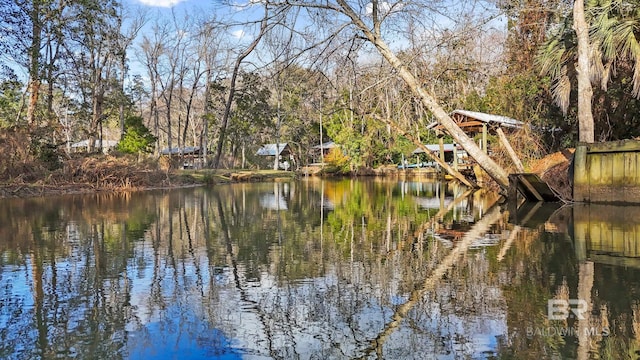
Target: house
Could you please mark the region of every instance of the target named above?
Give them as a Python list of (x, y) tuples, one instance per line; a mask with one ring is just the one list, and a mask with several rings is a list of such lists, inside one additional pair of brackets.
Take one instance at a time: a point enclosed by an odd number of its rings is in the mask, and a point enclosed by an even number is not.
[(170, 156), (181, 155), (189, 155), (191, 156), (196, 155), (200, 155), (200, 148), (198, 147), (185, 147), (181, 148), (166, 148), (160, 151), (160, 155)]
[[(523, 122), (506, 116), (497, 115), (465, 110), (455, 110), (450, 115), (458, 127), (464, 131), (468, 135), (473, 137), (477, 134), (482, 134), (482, 138), (479, 141), (479, 145), (484, 152), (488, 152), (487, 133), (498, 133), (498, 129), (504, 129), (517, 130), (527, 125)], [(427, 129), (442, 130), (442, 126), (436, 122), (427, 125)]]
[[(457, 164), (461, 164), (465, 162), (467, 158), (466, 151), (458, 144), (449, 144), (443, 144), (444, 161), (450, 164), (454, 164), (454, 153), (457, 158)], [(424, 146), (430, 151), (435, 153), (439, 155), (440, 151), (440, 144), (425, 144)], [(435, 167), (437, 162), (431, 161), (421, 163), (418, 161), (419, 167)], [(425, 152), (421, 147), (417, 147), (411, 154), (419, 158), (419, 155), (425, 153)]]
[[(466, 110), (455, 110), (450, 115), (456, 124), (464, 131), (468, 134), (473, 135), (471, 134), (481, 133), (483, 129), (491, 131), (489, 130), (499, 127), (511, 129), (519, 129), (523, 127), (525, 123), (509, 117)], [(440, 129), (440, 126), (436, 121), (427, 126), (428, 129)]]
[(334, 148), (336, 148), (340, 146), (333, 141), (329, 141), (315, 146), (312, 149), (319, 150), (322, 156), (323, 157), (327, 155)]
[(291, 149), (287, 143), (279, 143), (276, 151), (276, 144), (266, 144), (261, 147), (256, 153), (256, 155), (261, 156), (274, 156), (277, 154), (280, 156), (287, 156), (291, 154)]
[(194, 146), (189, 147), (175, 148), (166, 148), (161, 150), (160, 153), (161, 156), (166, 156), (172, 158), (182, 158), (182, 163), (180, 166), (184, 169), (202, 168), (205, 162), (200, 147)]
[(292, 153), (290, 146), (286, 143), (281, 143), (277, 144), (266, 144), (257, 150), (256, 155), (259, 156), (267, 156), (269, 157), (278, 155), (279, 166), (282, 169), (287, 170), (292, 166), (288, 160), (280, 161), (287, 158), (293, 162), (293, 158)]
[[(118, 141), (114, 140), (106, 140), (94, 139), (94, 149), (99, 149), (101, 148), (104, 153), (108, 152), (111, 149), (118, 145)], [(88, 151), (89, 144), (89, 140), (87, 139), (71, 144), (71, 149), (76, 152)]]
[(313, 150), (312, 155), (313, 157), (318, 159), (318, 163), (311, 165), (320, 165), (324, 162), (324, 158), (330, 153), (332, 149), (341, 147), (339, 145), (332, 141), (328, 141), (323, 143), (319, 145), (317, 145), (312, 148)]

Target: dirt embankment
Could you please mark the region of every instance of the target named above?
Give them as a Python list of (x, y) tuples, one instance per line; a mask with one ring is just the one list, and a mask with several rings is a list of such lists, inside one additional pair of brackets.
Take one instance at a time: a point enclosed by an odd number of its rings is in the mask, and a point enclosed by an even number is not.
[(550, 154), (531, 163), (531, 172), (537, 174), (543, 180), (564, 200), (572, 200), (572, 194), (571, 163), (575, 149), (572, 148)]

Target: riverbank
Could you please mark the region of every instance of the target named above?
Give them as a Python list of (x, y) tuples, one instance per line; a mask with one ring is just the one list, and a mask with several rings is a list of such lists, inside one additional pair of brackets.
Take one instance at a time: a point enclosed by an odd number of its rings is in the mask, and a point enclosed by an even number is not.
[[(0, 176), (0, 198), (72, 194), (103, 192), (118, 192), (178, 188), (236, 182), (250, 182), (288, 180), (303, 176), (331, 176), (320, 172), (311, 172), (305, 167), (299, 172), (272, 170), (252, 170), (206, 169), (192, 170), (172, 169), (161, 160), (154, 160), (149, 158), (141, 160), (128, 156), (95, 155), (66, 159), (54, 169), (48, 169), (40, 163), (20, 163), (4, 167), (5, 171)], [(540, 175), (561, 194), (570, 196), (570, 185), (566, 175), (569, 161), (572, 153), (553, 154), (536, 162), (532, 170)], [(353, 174), (358, 176), (434, 177), (438, 175), (433, 169), (399, 169), (394, 164)]]
[(119, 192), (190, 187), (235, 182), (270, 181), (276, 181), (280, 179), (291, 179), (297, 177), (294, 172), (267, 170), (237, 170), (211, 169), (193, 170), (163, 169), (161, 163), (146, 161), (137, 161), (130, 158), (107, 156), (96, 156), (65, 160), (58, 168), (50, 170), (42, 167), (18, 166), (13, 174), (6, 174), (0, 183), (0, 198), (26, 197), (103, 192)]
[(263, 170), (231, 172), (223, 170), (177, 170), (166, 173), (162, 171), (146, 174), (151, 179), (155, 179), (159, 181), (151, 181), (143, 185), (135, 186), (127, 183), (127, 179), (121, 179), (122, 185), (105, 184), (81, 183), (77, 182), (53, 184), (46, 181), (37, 181), (33, 183), (18, 183), (0, 184), (0, 198), (27, 197), (104, 192), (120, 192), (180, 188), (237, 182), (275, 181), (293, 179), (297, 175), (292, 172), (275, 172), (271, 170)]

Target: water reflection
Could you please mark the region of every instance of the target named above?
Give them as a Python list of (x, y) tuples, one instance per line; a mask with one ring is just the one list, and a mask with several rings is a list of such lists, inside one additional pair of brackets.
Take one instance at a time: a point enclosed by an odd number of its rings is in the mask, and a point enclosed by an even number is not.
[[(581, 207), (531, 207), (509, 212), (499, 206), (495, 194), (475, 192), (448, 183), (345, 180), (331, 181), (312, 179), (298, 182), (224, 185), (215, 187), (127, 194), (0, 200), (0, 269), (0, 358), (226, 358), (324, 359), (329, 358), (395, 359), (408, 358), (632, 358), (639, 347), (640, 317), (636, 209)], [(548, 317), (548, 300), (584, 299), (590, 306), (583, 319), (572, 316), (555, 321)]]

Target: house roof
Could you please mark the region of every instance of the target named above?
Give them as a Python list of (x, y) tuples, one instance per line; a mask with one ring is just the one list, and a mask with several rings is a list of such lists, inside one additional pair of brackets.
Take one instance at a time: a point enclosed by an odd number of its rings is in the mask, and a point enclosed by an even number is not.
[[(89, 143), (89, 139), (86, 139), (72, 144), (71, 147), (74, 148), (79, 148), (88, 147)], [(119, 142), (115, 140), (103, 140), (102, 142), (103, 146), (101, 147), (105, 147), (108, 148), (116, 146)], [(101, 143), (100, 139), (96, 139), (95, 141), (94, 139), (94, 147), (99, 148)]]
[(198, 147), (185, 147), (181, 148), (166, 148), (161, 150), (160, 153), (162, 155), (179, 155), (177, 154), (188, 155), (199, 154), (200, 152), (200, 148)]
[[(450, 114), (453, 119), (461, 128), (467, 132), (476, 132), (485, 124), (502, 127), (518, 129), (523, 127), (525, 123), (521, 121), (505, 116), (478, 112), (465, 110), (455, 110)], [(433, 122), (427, 126), (427, 129), (431, 129), (439, 127), (439, 123)]]
[(463, 110), (456, 110), (452, 112), (452, 116), (458, 115), (478, 120), (487, 123), (494, 123), (504, 127), (521, 128), (524, 124), (524, 122), (505, 116), (499, 115), (489, 114), (478, 112)]
[(316, 149), (320, 149), (324, 150), (326, 149), (330, 149), (340, 146), (334, 143), (336, 142), (332, 141), (327, 141), (329, 142), (322, 143), (321, 145), (317, 145), (312, 148)]
[(286, 143), (279, 143), (278, 145), (278, 149), (276, 152), (276, 144), (266, 144), (261, 147), (256, 153), (256, 155), (263, 156), (275, 156), (276, 154), (280, 155), (286, 148), (288, 151), (288, 144)]

